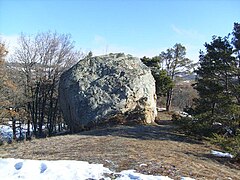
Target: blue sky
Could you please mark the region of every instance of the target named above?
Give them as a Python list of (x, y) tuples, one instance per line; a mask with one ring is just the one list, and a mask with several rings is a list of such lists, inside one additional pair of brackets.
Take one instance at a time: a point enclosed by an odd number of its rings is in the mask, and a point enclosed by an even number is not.
[(122, 52), (129, 53), (135, 56), (141, 57), (145, 55), (150, 56), (158, 55), (162, 51), (173, 46), (176, 43), (182, 43), (187, 49), (187, 56), (194, 60), (198, 60), (198, 53), (200, 49), (204, 49), (203, 43), (211, 41), (212, 35), (224, 36), (231, 32), (233, 27), (233, 22), (240, 22), (240, 1), (236, 0), (0, 0), (0, 34), (10, 47), (16, 46), (16, 40), (21, 32), (28, 34), (35, 34), (39, 32), (52, 31), (56, 31), (59, 33), (71, 34), (77, 48), (85, 52), (92, 50), (95, 55), (113, 52)]

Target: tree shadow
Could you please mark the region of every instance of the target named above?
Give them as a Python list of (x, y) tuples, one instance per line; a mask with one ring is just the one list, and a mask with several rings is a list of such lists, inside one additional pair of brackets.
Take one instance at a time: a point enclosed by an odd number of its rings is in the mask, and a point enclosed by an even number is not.
[(240, 163), (233, 159), (234, 158), (226, 157), (220, 157), (214, 156), (211, 152), (202, 154), (200, 153), (201, 154), (197, 153), (187, 152), (184, 154), (195, 156), (195, 157), (216, 163), (227, 166), (234, 169), (240, 170)]
[(129, 126), (121, 125), (110, 127), (101, 127), (97, 129), (93, 129), (88, 131), (85, 131), (78, 133), (79, 135), (100, 136), (116, 136), (128, 138), (133, 138), (143, 140), (158, 140), (165, 141), (163, 140), (169, 141), (167, 140), (174, 141), (187, 143), (196, 144), (204, 144), (200, 141), (197, 141), (175, 131), (174, 132), (175, 127), (171, 125), (165, 125), (167, 124), (163, 125), (141, 125)]

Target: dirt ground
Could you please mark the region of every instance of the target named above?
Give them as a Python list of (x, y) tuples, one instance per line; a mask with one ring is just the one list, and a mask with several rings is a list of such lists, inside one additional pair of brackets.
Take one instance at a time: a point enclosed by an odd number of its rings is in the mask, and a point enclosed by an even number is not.
[(44, 139), (35, 139), (31, 141), (0, 146), (0, 158), (14, 158), (33, 159), (56, 160), (64, 159), (73, 160), (87, 161), (91, 163), (100, 163), (109, 168), (117, 172), (128, 169), (133, 169), (145, 174), (166, 175), (174, 179), (180, 179), (181, 176), (186, 176), (198, 179), (231, 179), (235, 180), (240, 179), (240, 170), (238, 165), (230, 162), (231, 160), (224, 158), (217, 158), (211, 155), (211, 150), (218, 150), (218, 148), (211, 145), (206, 142), (199, 141), (191, 139), (182, 134), (177, 133), (173, 124), (169, 121), (160, 121), (160, 125), (138, 126), (120, 126), (97, 129), (80, 133), (80, 134), (51, 137)]

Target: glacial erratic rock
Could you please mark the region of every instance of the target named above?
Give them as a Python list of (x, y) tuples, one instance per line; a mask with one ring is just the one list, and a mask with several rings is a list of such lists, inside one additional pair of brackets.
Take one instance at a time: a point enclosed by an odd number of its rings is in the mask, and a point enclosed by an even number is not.
[(151, 123), (155, 120), (156, 112), (156, 104), (155, 81), (149, 68), (142, 63), (139, 59), (122, 53), (91, 57), (87, 57), (79, 61), (75, 66), (63, 73), (60, 79), (59, 90), (59, 94), (60, 106), (63, 112), (64, 118), (66, 122), (74, 133), (85, 128), (112, 123), (117, 124), (147, 123)]

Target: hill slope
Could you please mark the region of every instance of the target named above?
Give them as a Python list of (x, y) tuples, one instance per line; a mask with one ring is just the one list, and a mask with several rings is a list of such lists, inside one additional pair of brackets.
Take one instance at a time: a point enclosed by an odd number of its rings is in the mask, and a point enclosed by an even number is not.
[(87, 161), (91, 163), (100, 163), (113, 170), (119, 171), (127, 169), (135, 169), (139, 172), (147, 174), (162, 175), (166, 175), (177, 180), (182, 176), (192, 177), (198, 179), (239, 179), (240, 175), (240, 170), (225, 159), (213, 157), (210, 153), (211, 150), (217, 148), (202, 142), (193, 140), (181, 134), (175, 133), (173, 125), (169, 124), (164, 125), (146, 126), (121, 126), (98, 129), (84, 132), (79, 134), (60, 136), (43, 139), (36, 139), (29, 142), (19, 143), (14, 143), (10, 145), (5, 145), (0, 147), (0, 158), (8, 158), (6, 157), (29, 159), (64, 160), (63, 159)]

